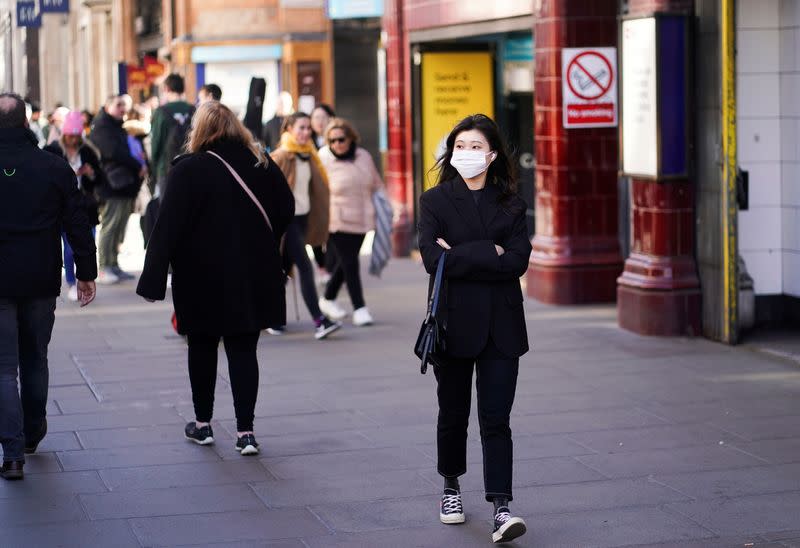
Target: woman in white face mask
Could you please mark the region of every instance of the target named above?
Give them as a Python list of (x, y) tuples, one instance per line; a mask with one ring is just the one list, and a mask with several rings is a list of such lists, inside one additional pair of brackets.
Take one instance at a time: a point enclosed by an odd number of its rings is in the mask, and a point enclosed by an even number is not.
[(517, 186), (505, 146), (495, 123), (485, 115), (472, 115), (458, 123), (446, 140), (446, 150), (437, 165), (439, 173), (437, 186), (424, 193), (420, 198), (419, 246), (426, 270), (433, 275), (443, 254), (445, 281), (438, 314), (446, 323), (446, 364), (435, 368), (439, 409), (437, 430), (438, 470), (445, 480), (440, 509), (440, 520), (446, 524), (463, 523), (465, 519), (458, 478), (466, 472), (466, 447), (473, 369), (476, 375), (478, 411), (483, 449), (486, 499), (494, 505), (493, 542), (507, 542), (525, 533), (526, 527), (522, 519), (511, 514), (508, 503), (512, 500), (512, 443), (509, 419), (515, 395), (519, 358), (529, 350), (519, 278), (526, 272), (531, 251), (526, 225), (525, 202), (516, 194)]

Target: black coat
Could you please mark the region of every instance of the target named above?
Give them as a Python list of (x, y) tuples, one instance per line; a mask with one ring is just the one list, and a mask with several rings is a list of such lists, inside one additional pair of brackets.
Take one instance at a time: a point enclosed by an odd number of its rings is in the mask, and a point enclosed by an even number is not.
[(74, 253), (77, 279), (85, 281), (95, 280), (97, 274), (96, 251), (81, 193), (74, 173), (67, 162), (57, 156), (39, 149), (35, 135), (26, 128), (0, 129), (0, 245), (0, 297), (57, 297), (61, 287), (62, 251), (61, 236), (63, 228)]
[[(531, 248), (527, 234), (525, 214), (526, 207), (522, 199), (516, 197), (507, 205), (498, 204), (500, 189), (493, 185), (486, 185), (478, 206), (462, 178), (439, 184), (420, 197), (419, 246), (427, 273), (434, 274), (439, 257), (444, 250), (435, 242), (441, 237), (452, 247), (445, 258), (446, 304), (440, 303), (447, 327), (447, 353), (455, 358), (475, 358), (486, 346), (490, 336), (500, 351), (511, 359), (527, 353), (529, 346), (523, 304), (523, 298), (519, 278), (527, 271)], [(495, 244), (504, 248), (505, 254), (498, 257)]]
[(167, 273), (171, 264), (173, 300), (181, 333), (228, 335), (260, 331), (272, 325), (283, 325), (285, 321), (285, 278), (281, 265), (279, 242), (294, 214), (294, 198), (282, 173), (271, 160), (267, 168), (254, 166), (257, 160), (245, 146), (232, 143), (219, 143), (211, 148), (236, 170), (263, 206), (273, 225), (274, 233), (270, 231), (259, 210), (221, 162), (210, 154), (200, 153), (179, 157), (170, 171), (158, 218), (148, 245), (144, 268), (136, 292), (146, 298), (161, 300), (165, 298)]
[(109, 115), (102, 109), (95, 119), (89, 139), (100, 152), (101, 165), (107, 177), (103, 184), (97, 186), (97, 192), (102, 199), (117, 198), (135, 198), (139, 191), (141, 184), (139, 173), (142, 167), (138, 160), (131, 155), (127, 132), (122, 126), (123, 122)]
[[(106, 176), (100, 164), (99, 158), (92, 148), (84, 144), (80, 147), (79, 152), (82, 165), (90, 165), (94, 173), (94, 178), (92, 179), (86, 176), (82, 177), (81, 182), (80, 189), (83, 195), (83, 203), (88, 215), (90, 225), (95, 226), (99, 224), (99, 206), (96, 194), (96, 189), (107, 184)], [(58, 141), (44, 147), (44, 150), (60, 156), (66, 160), (65, 152)]]

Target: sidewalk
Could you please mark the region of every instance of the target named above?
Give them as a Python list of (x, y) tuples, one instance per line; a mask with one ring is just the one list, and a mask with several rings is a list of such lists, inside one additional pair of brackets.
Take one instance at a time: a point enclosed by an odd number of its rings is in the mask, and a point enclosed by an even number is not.
[[(421, 267), (411, 261), (393, 260), (382, 281), (367, 277), (365, 294), (378, 324), (361, 330), (348, 325), (330, 341), (314, 342), (306, 311), (285, 337), (262, 336), (259, 349), (262, 376), (255, 429), (263, 452), (258, 459), (242, 457), (233, 451), (234, 420), (224, 356), (221, 360), (214, 427), (218, 443), (213, 448), (193, 446), (182, 439), (183, 424), (193, 418), (183, 341), (171, 332), (169, 304), (148, 304), (134, 295), (134, 284), (100, 288), (97, 302), (85, 310), (60, 301), (50, 355), (49, 435), (28, 462), (25, 482), (0, 482), (0, 546), (166, 546), (187, 545), (297, 547), (469, 547), (490, 545), (490, 506), (482, 499), (481, 454), (475, 416), (470, 436), (469, 471), (462, 481), (468, 522), (462, 526), (439, 525), (437, 507), (441, 481), (435, 470), (435, 383), (432, 374), (421, 376), (411, 349), (424, 308), (425, 279)], [(800, 546), (800, 369), (786, 361), (701, 340), (643, 338), (617, 329), (613, 306), (554, 308), (528, 301), (526, 305), (532, 351), (523, 358), (512, 425), (515, 441), (515, 499), (511, 508), (528, 520), (529, 532), (515, 547), (655, 545), (691, 547)], [(295, 315), (289, 290), (289, 316)]]

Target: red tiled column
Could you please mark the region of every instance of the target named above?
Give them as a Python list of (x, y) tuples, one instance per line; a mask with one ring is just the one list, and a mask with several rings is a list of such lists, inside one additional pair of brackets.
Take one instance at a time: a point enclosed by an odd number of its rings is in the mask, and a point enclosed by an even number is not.
[(393, 251), (396, 256), (406, 256), (410, 253), (413, 231), (412, 223), (414, 202), (413, 183), (411, 172), (411, 125), (409, 104), (410, 98), (405, 90), (410, 90), (410, 74), (408, 64), (409, 48), (403, 20), (403, 0), (386, 0), (383, 21), (383, 26), (385, 33), (388, 117), (388, 149), (386, 163), (385, 178), (389, 195), (395, 210), (395, 218), (393, 228)]
[(617, 128), (565, 129), (562, 122), (562, 49), (566, 47), (616, 47), (618, 0), (536, 0), (534, 9), (535, 65), (536, 224), (536, 231), (527, 279), (528, 294), (544, 303), (563, 304), (614, 301), (616, 294), (616, 280), (622, 270), (622, 260), (618, 244), (617, 199), (618, 138)]
[[(694, 253), (695, 221), (694, 210), (694, 188), (690, 180), (657, 181), (644, 179), (632, 179), (632, 252), (625, 264), (625, 270), (618, 282), (618, 319), (621, 327), (645, 335), (696, 335), (701, 333), (701, 293)], [(629, 11), (631, 15), (648, 15), (657, 11), (667, 13), (691, 13), (693, 1), (689, 0), (630, 0)]]

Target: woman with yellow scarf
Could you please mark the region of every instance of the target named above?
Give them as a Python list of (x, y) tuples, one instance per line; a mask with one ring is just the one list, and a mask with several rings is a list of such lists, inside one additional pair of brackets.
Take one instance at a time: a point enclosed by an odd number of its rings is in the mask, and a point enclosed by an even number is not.
[[(325, 170), (311, 141), (312, 131), (309, 114), (297, 112), (286, 117), (283, 122), (280, 146), (270, 155), (284, 174), (295, 197), (295, 217), (287, 229), (285, 240), (285, 252), (292, 264), (297, 267), (304, 301), (315, 324), (315, 339), (321, 340), (340, 328), (342, 323), (327, 318), (320, 310), (312, 266), (305, 249), (306, 245), (322, 245), (328, 240), (329, 212), (329, 190)], [(283, 334), (284, 326), (274, 326), (267, 331), (274, 335)]]

